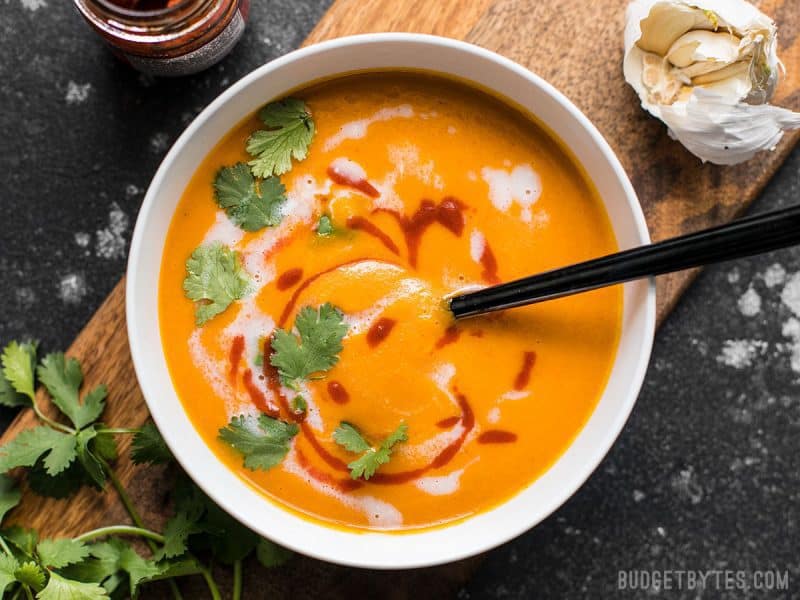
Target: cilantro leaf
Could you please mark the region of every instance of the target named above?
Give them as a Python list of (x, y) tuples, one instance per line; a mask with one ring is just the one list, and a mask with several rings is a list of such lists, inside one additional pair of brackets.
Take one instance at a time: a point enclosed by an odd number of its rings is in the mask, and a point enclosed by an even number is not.
[(261, 538), (256, 548), (256, 555), (258, 560), (261, 565), (267, 568), (277, 567), (287, 562), (293, 556), (293, 552), (265, 538)]
[(167, 569), (168, 565), (160, 566), (153, 560), (146, 559), (139, 555), (130, 545), (119, 539), (112, 538), (107, 541), (92, 545), (89, 549), (90, 554), (98, 560), (97, 575), (106, 575), (98, 583), (103, 581), (107, 577), (119, 571), (124, 571), (128, 575), (131, 598), (136, 598), (138, 594), (140, 583), (158, 576)]
[(203, 494), (203, 499), (205, 506), (205, 513), (197, 524), (202, 535), (197, 535), (192, 538), (193, 547), (203, 550), (209, 550), (218, 561), (229, 565), (248, 556), (256, 547), (260, 538), (259, 536), (234, 519)]
[(249, 279), (241, 264), (238, 253), (218, 242), (198, 247), (186, 262), (187, 275), (183, 283), (183, 288), (188, 298), (198, 303), (196, 307), (196, 325), (201, 326), (228, 308), (231, 303), (244, 297), (249, 290)]
[(93, 426), (82, 430), (78, 433), (75, 446), (75, 450), (80, 463), (91, 480), (98, 488), (102, 489), (105, 484), (106, 478), (105, 468), (92, 449), (94, 445), (93, 442), (97, 435), (97, 429)]
[(13, 526), (2, 531), (2, 537), (14, 547), (20, 553), (26, 557), (31, 558), (34, 556), (35, 547), (38, 541), (38, 535), (34, 529), (26, 529), (19, 526)]
[(272, 352), (270, 363), (278, 369), (282, 382), (287, 386), (296, 387), (297, 382), (307, 378), (314, 373), (332, 368), (338, 361), (338, 355), (342, 350), (342, 340), (348, 329), (341, 311), (329, 303), (325, 303), (316, 310), (307, 306), (300, 310), (295, 320), (295, 328), (300, 336), (299, 343), (294, 333), (278, 328), (274, 331), (271, 342)]
[(298, 427), (295, 423), (289, 424), (262, 414), (257, 419), (241, 415), (233, 418), (228, 425), (219, 431), (219, 438), (239, 452), (244, 456), (244, 466), (252, 470), (260, 469), (267, 470), (279, 464), (289, 451), (289, 443), (298, 431)]
[(302, 414), (306, 412), (308, 408), (307, 402), (303, 396), (298, 394), (291, 400), (290, 407), (293, 413), (298, 414)]
[(6, 475), (0, 475), (0, 522), (11, 509), (18, 505), (22, 494), (14, 479)]
[(0, 369), (0, 405), (8, 407), (29, 406), (31, 403), (30, 399), (24, 394), (17, 392), (9, 381), (4, 377), (2, 369)]
[(342, 422), (334, 432), (333, 437), (336, 442), (347, 450), (354, 453), (361, 453), (371, 449), (370, 445), (356, 429), (350, 424), (346, 422)]
[(2, 373), (5, 379), (17, 393), (27, 396), (33, 402), (35, 394), (35, 388), (34, 371), (36, 359), (37, 342), (20, 343), (13, 341), (5, 347), (0, 360), (3, 368)]
[(46, 426), (40, 426), (23, 431), (12, 440), (0, 448), (0, 473), (4, 473), (14, 468), (22, 466), (32, 467), (41, 456), (47, 453), (43, 463), (48, 475), (54, 476), (60, 473), (69, 466), (76, 457), (74, 436), (54, 430)]
[(197, 527), (196, 520), (200, 515), (193, 517), (190, 513), (183, 511), (178, 511), (167, 523), (164, 530), (165, 541), (163, 546), (156, 556), (157, 559), (178, 557), (186, 553), (188, 549), (188, 540), (189, 536), (200, 531)]
[(74, 358), (67, 359), (63, 353), (52, 353), (43, 358), (37, 372), (39, 378), (45, 386), (50, 394), (53, 402), (72, 422), (75, 427), (80, 429), (99, 418), (104, 409), (107, 390), (103, 384), (99, 386), (86, 395), (82, 403), (79, 398), (79, 391), (83, 381), (83, 373), (79, 362)]
[(65, 538), (58, 539), (47, 539), (43, 540), (37, 544), (36, 549), (38, 555), (43, 565), (48, 567), (57, 569), (72, 564), (80, 562), (89, 555), (89, 548), (82, 542), (73, 539)]
[(243, 163), (238, 163), (232, 167), (224, 167), (217, 173), (214, 183), (214, 197), (218, 206), (223, 209), (234, 224), (246, 231), (253, 232), (279, 224), (281, 220), (281, 208), (286, 199), (285, 188), (278, 177), (269, 177), (259, 182), (256, 181), (247, 165)]
[(316, 228), (316, 233), (321, 236), (327, 236), (333, 234), (333, 226), (332, 221), (329, 215), (323, 214), (319, 219)]
[(2, 553), (4, 554), (0, 554), (0, 597), (2, 597), (6, 588), (17, 580), (15, 573), (19, 565), (18, 561), (12, 556)]
[(248, 162), (254, 174), (259, 177), (266, 178), (272, 175), (280, 175), (291, 170), (291, 158), (301, 161), (306, 158), (309, 146), (315, 134), (315, 124), (306, 105), (301, 99), (287, 98), (266, 105), (258, 115), (269, 129), (254, 132), (247, 141), (246, 150), (254, 159)]
[(43, 570), (39, 565), (32, 561), (27, 561), (19, 566), (14, 573), (15, 577), (19, 582), (24, 584), (37, 591), (42, 589), (44, 587), (46, 578)]
[(159, 431), (153, 422), (147, 421), (134, 436), (132, 444), (132, 459), (135, 464), (164, 464), (172, 461), (173, 457), (169, 449)]
[(115, 461), (119, 455), (116, 442), (112, 434), (104, 433), (106, 428), (103, 424), (97, 423), (93, 427), (97, 434), (94, 438), (91, 444), (91, 450), (97, 457), (107, 461)]
[(389, 462), (393, 446), (407, 440), (407, 425), (402, 423), (375, 448), (371, 447), (361, 435), (353, 426), (343, 422), (334, 433), (334, 440), (351, 452), (362, 452), (353, 448), (363, 448), (363, 444), (367, 446), (360, 457), (348, 464), (351, 472), (351, 478), (357, 479), (362, 477), (366, 480), (370, 479), (380, 466)]
[(45, 588), (36, 595), (37, 600), (95, 600), (108, 599), (109, 597), (104, 588), (95, 583), (86, 583), (67, 579), (52, 571), (49, 571), (49, 580)]

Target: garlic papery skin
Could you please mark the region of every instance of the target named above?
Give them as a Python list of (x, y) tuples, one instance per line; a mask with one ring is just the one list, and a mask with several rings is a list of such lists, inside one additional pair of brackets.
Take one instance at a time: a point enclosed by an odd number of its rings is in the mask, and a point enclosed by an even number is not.
[(668, 126), (670, 135), (705, 162), (730, 165), (746, 161), (762, 150), (773, 150), (786, 130), (800, 128), (800, 114), (766, 104), (774, 94), (782, 66), (777, 56), (777, 27), (771, 19), (745, 0), (634, 0), (628, 7), (625, 41), (624, 72), (626, 80), (637, 92), (644, 108)]

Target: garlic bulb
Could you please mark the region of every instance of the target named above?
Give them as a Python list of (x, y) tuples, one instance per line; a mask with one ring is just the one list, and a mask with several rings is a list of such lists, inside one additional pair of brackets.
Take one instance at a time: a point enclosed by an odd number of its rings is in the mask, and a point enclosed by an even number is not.
[(666, 123), (671, 135), (702, 160), (720, 164), (736, 164), (752, 158), (758, 151), (774, 149), (786, 130), (800, 128), (800, 114), (767, 104), (774, 93), (782, 66), (776, 54), (777, 29), (773, 21), (745, 0), (634, 0), (628, 7), (625, 41), (624, 71), (626, 80), (637, 92), (645, 109)]

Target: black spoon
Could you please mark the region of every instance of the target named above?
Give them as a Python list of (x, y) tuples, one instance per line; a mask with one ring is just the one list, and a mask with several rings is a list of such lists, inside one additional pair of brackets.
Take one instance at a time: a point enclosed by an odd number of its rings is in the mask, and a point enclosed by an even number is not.
[(800, 244), (800, 205), (755, 216), (653, 244), (647, 245), (469, 293), (461, 294), (449, 299), (449, 308), (457, 319), (540, 302), (637, 279), (740, 258)]

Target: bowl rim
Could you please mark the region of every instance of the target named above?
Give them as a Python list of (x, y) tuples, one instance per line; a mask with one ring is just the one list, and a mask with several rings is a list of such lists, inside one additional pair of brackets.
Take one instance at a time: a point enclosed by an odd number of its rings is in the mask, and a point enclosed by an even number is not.
[[(636, 364), (628, 381), (626, 397), (595, 451), (583, 461), (580, 473), (565, 485), (559, 494), (553, 496), (548, 507), (533, 519), (523, 520), (512, 527), (504, 527), (502, 534), (458, 547), (448, 544), (436, 558), (416, 559), (412, 556), (396, 556), (391, 564), (384, 560), (377, 560), (365, 549), (358, 557), (338, 555), (336, 547), (327, 552), (315, 547), (316, 540), (300, 541), (287, 535), (274, 533), (270, 526), (239, 510), (228, 492), (223, 493), (215, 482), (201, 476), (194, 460), (183, 451), (181, 441), (163, 413), (159, 402), (153, 401), (159, 391), (148, 376), (145, 364), (147, 349), (138, 330), (146, 318), (137, 311), (135, 297), (139, 275), (139, 265), (146, 243), (145, 225), (149, 222), (159, 190), (169, 178), (172, 165), (201, 127), (245, 88), (275, 70), (314, 55), (345, 47), (372, 44), (401, 43), (440, 46), (463, 53), (466, 58), (477, 57), (522, 77), (557, 102), (586, 133), (611, 167), (612, 174), (625, 193), (625, 204), (635, 225), (635, 234), (641, 244), (651, 242), (646, 221), (633, 187), (616, 154), (591, 121), (562, 93), (535, 73), (499, 54), (466, 42), (434, 35), (411, 33), (367, 33), (328, 40), (292, 51), (257, 68), (230, 86), (201, 111), (177, 139), (157, 169), (142, 203), (131, 240), (126, 279), (126, 315), (128, 339), (137, 380), (150, 413), (179, 464), (203, 491), (223, 509), (252, 530), (284, 546), (307, 556), (347, 566), (383, 569), (400, 569), (433, 566), (460, 560), (494, 548), (533, 528), (564, 504), (586, 481), (607, 454), (627, 421), (640, 392), (649, 362), (655, 333), (656, 315), (655, 278), (648, 277), (642, 303), (643, 336), (639, 341)], [(419, 538), (433, 531), (446, 531), (499, 509), (511, 501), (513, 497), (489, 510), (442, 527), (401, 532), (365, 532), (335, 528), (316, 520), (303, 518), (278, 502), (262, 497), (264, 503), (275, 508), (288, 518), (298, 520), (318, 530), (333, 531), (345, 536), (358, 536), (365, 545), (371, 536), (402, 538)], [(216, 458), (218, 462), (244, 486), (252, 488), (250, 484), (231, 471)], [(194, 425), (180, 406), (190, 428), (194, 430)], [(565, 451), (573, 447), (581, 429)], [(559, 462), (560, 458), (543, 473), (542, 477)]]

